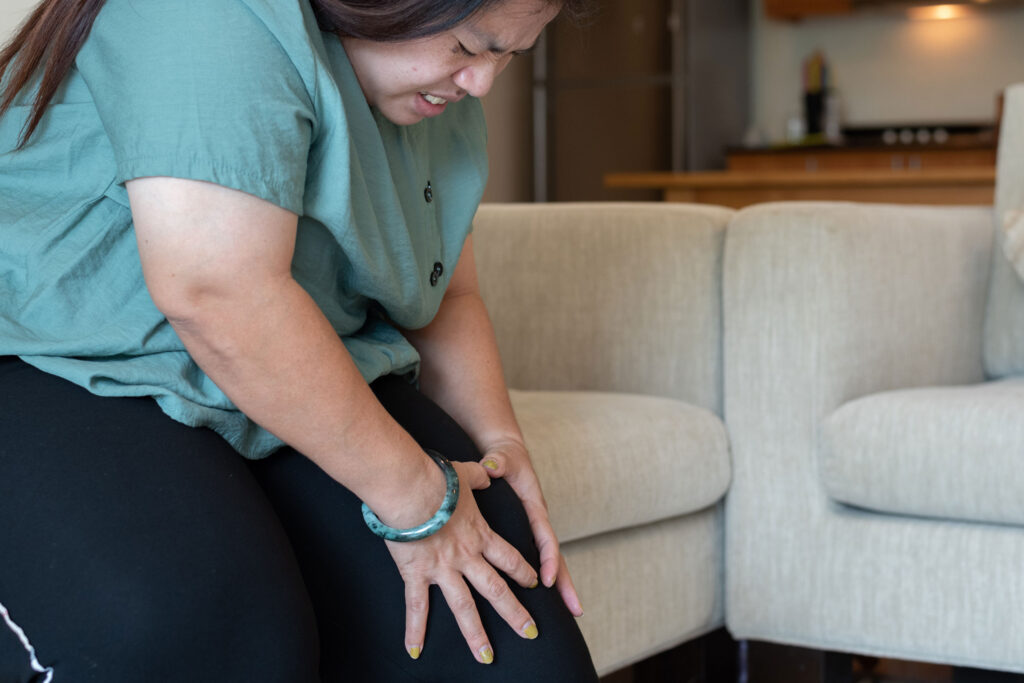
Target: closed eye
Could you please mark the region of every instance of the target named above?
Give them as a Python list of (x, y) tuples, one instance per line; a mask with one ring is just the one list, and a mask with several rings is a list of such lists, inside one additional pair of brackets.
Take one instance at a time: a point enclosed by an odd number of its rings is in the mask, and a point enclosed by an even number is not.
[(460, 41), (458, 41), (458, 49), (457, 51), (466, 56), (472, 57), (477, 55), (473, 52), (472, 52)]

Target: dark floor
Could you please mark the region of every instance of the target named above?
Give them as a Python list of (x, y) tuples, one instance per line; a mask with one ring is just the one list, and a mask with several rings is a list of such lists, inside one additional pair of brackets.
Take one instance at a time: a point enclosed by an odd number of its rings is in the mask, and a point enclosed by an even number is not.
[(940, 665), (866, 657), (751, 641), (737, 643), (722, 629), (713, 633), (603, 677), (600, 683), (1024, 683), (1024, 675)]

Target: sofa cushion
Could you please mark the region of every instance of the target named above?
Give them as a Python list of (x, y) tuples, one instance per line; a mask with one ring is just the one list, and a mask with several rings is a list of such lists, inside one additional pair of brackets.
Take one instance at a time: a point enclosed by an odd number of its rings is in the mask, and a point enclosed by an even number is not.
[(969, 386), (917, 389), (880, 393), (850, 402), (828, 417), (823, 429), (821, 477), (828, 494), (837, 501), (884, 512), (962, 520), (1024, 524), (1024, 377)]
[(986, 309), (984, 361), (987, 372), (992, 378), (1024, 373), (1024, 276), (1024, 252), (1021, 248), (1022, 237), (1019, 231), (1024, 230), (1015, 219), (1024, 208), (1024, 83), (1006, 89), (998, 155), (995, 216), (996, 244), (992, 267), (989, 296)]
[(719, 418), (708, 410), (673, 399), (616, 393), (512, 390), (511, 395), (513, 406), (547, 499), (553, 526), (563, 542), (690, 513), (711, 506), (724, 495), (731, 473), (725, 427)]

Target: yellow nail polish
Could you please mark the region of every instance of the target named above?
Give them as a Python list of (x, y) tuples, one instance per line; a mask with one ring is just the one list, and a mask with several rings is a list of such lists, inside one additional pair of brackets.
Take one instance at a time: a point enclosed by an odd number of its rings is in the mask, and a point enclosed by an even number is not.
[(482, 463), (485, 468), (493, 471), (497, 471), (497, 463), (492, 460), (486, 460)]
[(415, 660), (419, 658), (421, 651), (420, 647), (416, 646), (408, 648), (408, 653), (411, 658)]
[(527, 639), (536, 639), (539, 634), (538, 630), (536, 626), (532, 621), (524, 628), (523, 633)]
[(480, 651), (481, 661), (485, 664), (490, 664), (493, 662), (494, 658), (493, 652), (490, 646), (484, 646)]

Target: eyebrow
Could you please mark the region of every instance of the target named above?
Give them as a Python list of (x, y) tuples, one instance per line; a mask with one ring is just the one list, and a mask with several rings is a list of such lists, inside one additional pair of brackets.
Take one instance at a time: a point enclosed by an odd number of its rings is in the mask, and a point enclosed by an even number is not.
[(491, 36), (472, 27), (469, 31), (482, 43), (488, 46), (485, 50), (499, 56), (511, 52), (517, 55), (523, 55), (531, 53), (535, 51), (537, 47), (537, 42), (527, 48), (517, 50), (513, 50), (501, 45)]

